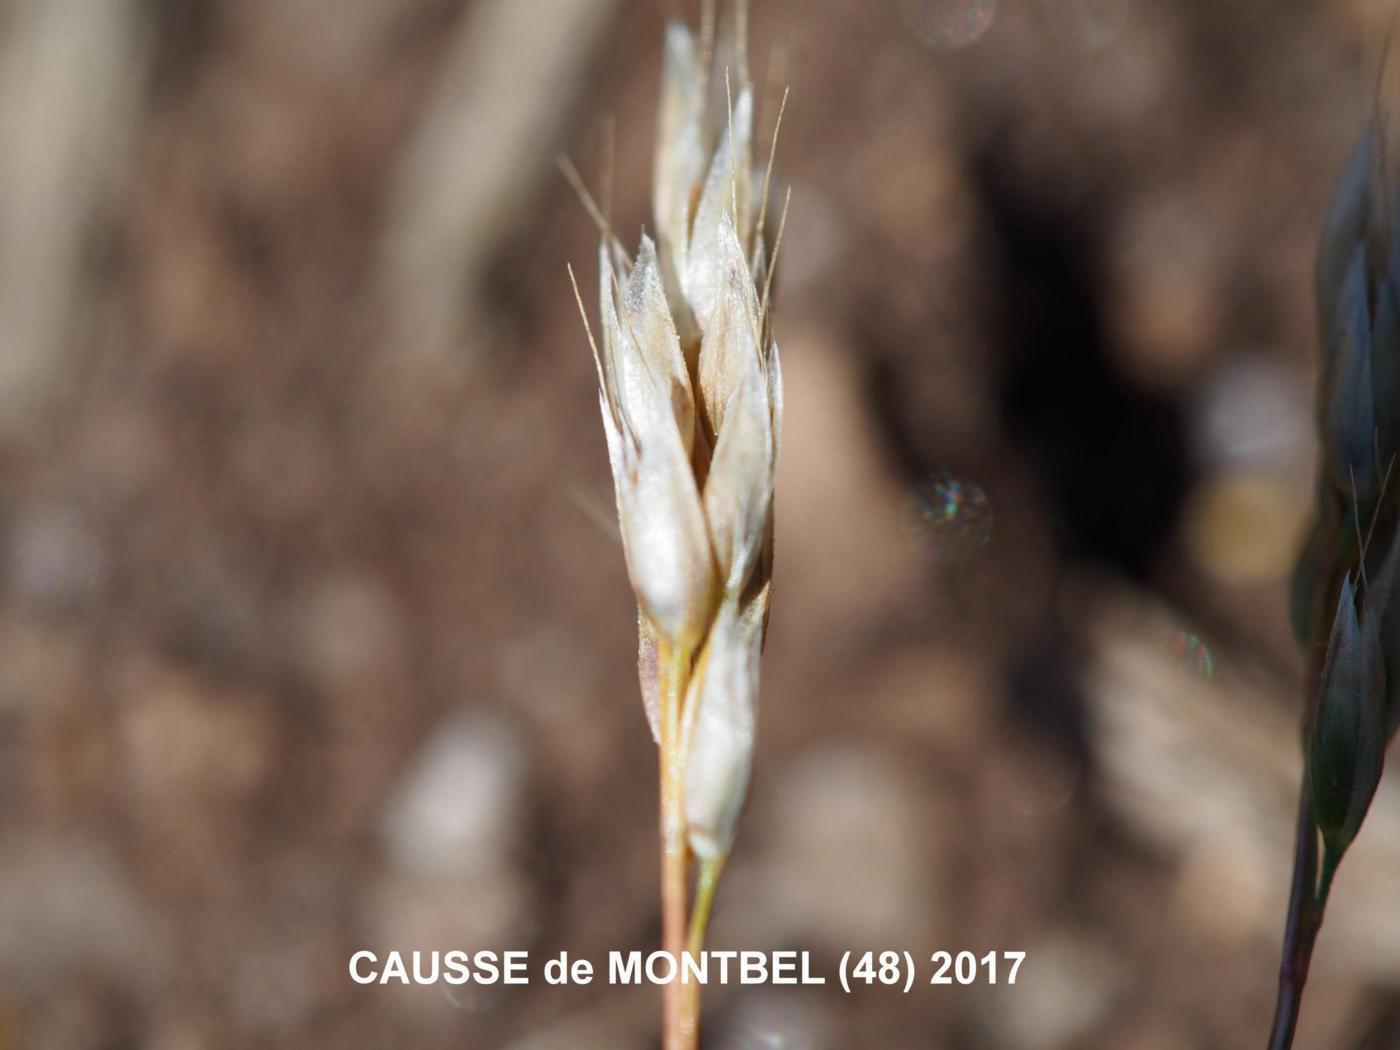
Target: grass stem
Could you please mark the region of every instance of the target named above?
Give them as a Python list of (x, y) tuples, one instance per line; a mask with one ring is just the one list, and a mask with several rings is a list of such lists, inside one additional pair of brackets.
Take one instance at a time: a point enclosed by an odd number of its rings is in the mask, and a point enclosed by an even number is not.
[(698, 957), (703, 950), (711, 911), (719, 879), (724, 867), (724, 857), (700, 862), (697, 879), (696, 896), (690, 922), (688, 940), (688, 950), (691, 955)]
[[(1303, 776), (1300, 786), (1293, 872), (1279, 974), (1279, 985), (1268, 1050), (1291, 1050), (1316, 938), (1321, 925), (1336, 861), (1329, 853), (1323, 864), (1322, 887), (1318, 889), (1319, 839), (1313, 805), (1313, 792), (1307, 759), (1306, 728), (1303, 735)], [(1310, 661), (1306, 684), (1307, 703), (1304, 725), (1309, 723), (1321, 680), (1323, 656), (1319, 653)], [(1313, 637), (1321, 630), (1330, 594), (1315, 602), (1312, 613)]]
[(1279, 975), (1279, 987), (1268, 1050), (1291, 1050), (1315, 939), (1321, 920), (1316, 891), (1317, 859), (1318, 849), (1310, 783), (1306, 771), (1300, 793), (1293, 874)]
[[(724, 858), (700, 861), (697, 876), (695, 898), (691, 915), (687, 943), (687, 953), (698, 960), (703, 951), (711, 912), (719, 879), (724, 866)], [(690, 984), (685, 987), (686, 1009), (698, 1027), (702, 988), (697, 984)]]
[[(690, 655), (684, 649), (668, 649), (663, 655), (665, 669), (662, 693), (660, 757), (662, 948), (672, 955), (680, 967), (686, 939), (687, 887), (687, 846), (685, 838), (681, 736), (681, 708), (690, 667)], [(682, 984), (676, 981), (663, 988), (663, 1050), (695, 1050), (698, 1034), (696, 1004), (692, 1004)]]

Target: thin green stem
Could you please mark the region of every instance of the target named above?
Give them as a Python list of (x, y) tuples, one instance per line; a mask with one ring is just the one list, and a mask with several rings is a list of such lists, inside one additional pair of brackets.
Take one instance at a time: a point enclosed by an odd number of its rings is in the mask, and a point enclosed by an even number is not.
[(1316, 900), (1316, 908), (1319, 927), (1329, 899), (1334, 877), (1341, 860), (1341, 855), (1329, 849), (1324, 851), (1321, 875)]
[(698, 958), (703, 950), (710, 916), (719, 879), (725, 864), (725, 857), (700, 862), (698, 873), (695, 899), (690, 921), (687, 952)]
[[(691, 915), (687, 943), (687, 953), (698, 961), (703, 951), (710, 916), (718, 882), (724, 866), (724, 858), (701, 860), (698, 870), (694, 903)], [(699, 984), (693, 983), (686, 986), (687, 1009), (698, 1025), (700, 1011), (701, 989)]]

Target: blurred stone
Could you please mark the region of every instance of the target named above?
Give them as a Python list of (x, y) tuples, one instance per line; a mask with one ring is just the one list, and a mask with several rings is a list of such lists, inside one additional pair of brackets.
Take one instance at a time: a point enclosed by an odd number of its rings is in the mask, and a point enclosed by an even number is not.
[(120, 750), (106, 722), (93, 719), (89, 709), (57, 693), (51, 706), (35, 719), (31, 734), (15, 746), (13, 763), (8, 761), (7, 746), (0, 740), (0, 782), (13, 776), (18, 783), (5, 786), (22, 790), (40, 806), (53, 813), (79, 808), (110, 799), (113, 784), (121, 768)]
[(313, 680), (326, 689), (349, 688), (368, 680), (379, 681), (403, 659), (405, 644), (401, 614), (389, 592), (373, 578), (347, 572), (324, 577), (315, 582), (301, 600), (294, 651)]
[(35, 1020), (23, 1028), (23, 1033), (29, 1045), (52, 1050), (98, 1050), (105, 1045), (110, 1045), (113, 1038), (113, 1015), (115, 1004), (92, 992), (88, 987), (78, 986), (38, 1015)]
[(60, 629), (37, 618), (6, 617), (0, 620), (0, 715), (27, 715), (52, 714), (55, 709), (65, 706), (81, 695), (86, 682), (82, 639), (76, 633)]
[(100, 597), (109, 571), (109, 551), (92, 522), (73, 507), (50, 503), (37, 503), (21, 508), (13, 525), (6, 560), (6, 577), (23, 598), (41, 608), (65, 608)]
[(286, 1034), (301, 1030), (320, 1004), (313, 978), (316, 967), (316, 947), (303, 931), (285, 931), (275, 943), (264, 942), (247, 946), (230, 968), (228, 995), (239, 1017), (251, 1028), (262, 1032)]
[(999, 686), (986, 663), (961, 646), (913, 646), (890, 650), (879, 664), (871, 667), (867, 695), (862, 702), (879, 711), (880, 723), (908, 738), (927, 739), (952, 747), (967, 748), (995, 733)]
[(0, 974), (7, 992), (32, 995), (69, 982), (77, 973), (97, 974), (118, 985), (152, 989), (162, 981), (170, 948), (165, 920), (150, 909), (120, 861), (97, 841), (85, 838), (12, 837), (7, 836), (0, 851)]
[(332, 444), (306, 419), (281, 419), (274, 417), (247, 428), (239, 436), (233, 451), (241, 489), (256, 503), (260, 514), (291, 520), (310, 520), (332, 500), (339, 469)]
[(605, 1021), (588, 1016), (578, 1016), (559, 1022), (546, 1030), (509, 1045), (505, 1050), (637, 1050), (647, 1044)]
[[(246, 849), (258, 840), (264, 790), (273, 774), (279, 740), (276, 713), (265, 694), (225, 687), (173, 665), (138, 656), (115, 676), (120, 698), (113, 725), (86, 745), (91, 751), (109, 736), (113, 742), (112, 777), (88, 797), (104, 811), (115, 806), (137, 844), (137, 857), (147, 877), (169, 888), (180, 887), (197, 893), (230, 892), (247, 873)], [(76, 746), (85, 744), (82, 728), (92, 729), (94, 722), (75, 712), (68, 733), (74, 741), (54, 758), (102, 759), (102, 751), (89, 758)]]
[(1244, 585), (1283, 578), (1290, 574), (1309, 516), (1308, 487), (1295, 484), (1291, 479), (1236, 472), (1219, 476), (1194, 490), (1188, 502), (1183, 521), (1186, 544), (1196, 562), (1218, 580), (1229, 584)]
[(537, 718), (561, 721), (560, 714), (574, 718), (591, 702), (590, 694), (598, 676), (598, 658), (573, 631), (558, 623), (543, 623), (519, 635), (502, 647), (500, 673), (502, 686), (508, 696)]
[[(993, 782), (986, 786), (999, 814), (1029, 820), (1051, 817), (1070, 807), (1088, 775), (1079, 761), (1061, 751), (1037, 745), (1038, 741), (1022, 738), (1001, 742), (1008, 753), (999, 762), (987, 763)], [(1054, 836), (1061, 826), (1053, 823), (1045, 831)], [(1018, 837), (1027, 835), (1024, 829), (1019, 829)]]
[(149, 495), (161, 476), (174, 476), (172, 460), (176, 453), (175, 444), (162, 429), (162, 421), (149, 411), (149, 406), (114, 399), (92, 407), (77, 436), (80, 446), (78, 454), (86, 477), (104, 505), (122, 505)]
[[(536, 623), (499, 646), (499, 679), (502, 700), (519, 711), (540, 751), (536, 757), (558, 782), (582, 785), (603, 783), (617, 772), (619, 734), (631, 728), (642, 739), (651, 739), (633, 663), (613, 664), (612, 671), (619, 674), (621, 693), (608, 688), (599, 693), (600, 659), (631, 655), (588, 643), (573, 627), (559, 621)], [(612, 716), (600, 718), (599, 695)]]
[(1224, 281), (1220, 242), (1209, 210), (1202, 200), (1177, 192), (1145, 194), (1113, 228), (1120, 236), (1113, 248), (1113, 264), (1120, 288), (1110, 301), (1114, 307), (1113, 322), (1118, 344), (1128, 349), (1132, 372), (1155, 386), (1179, 387), (1194, 379), (1215, 351), (1222, 322), (1220, 289)]
[(1196, 939), (1244, 945), (1278, 918), (1267, 910), (1271, 879), (1264, 877), (1278, 858), (1249, 855), (1250, 841), (1229, 837), (1217, 842), (1203, 841), (1190, 851), (1178, 873), (1174, 904), (1177, 911), (1194, 932)]
[(528, 943), (535, 933), (536, 920), (528, 885), (516, 870), (502, 869), (451, 878), (389, 873), (368, 888), (366, 895), (366, 942), (377, 950), (515, 950)]
[(215, 1022), (191, 1015), (178, 1015), (154, 1020), (152, 1030), (145, 1045), (148, 1050), (206, 1050), (219, 1045), (214, 1034)]
[(724, 1022), (716, 1045), (718, 1050), (830, 1050), (834, 1045), (830, 1036), (831, 1018), (818, 997), (808, 989), (749, 988), (742, 991), (730, 1015)]
[(150, 552), (159, 560), (151, 583), (153, 599), (162, 606), (160, 616), (169, 622), (182, 656), (210, 671), (238, 677), (265, 674), (276, 637), (276, 627), (270, 623), (251, 565), (231, 555), (226, 535), (219, 536), (216, 522), (193, 520), (182, 523), (184, 534), (174, 547)]
[(903, 496), (881, 456), (870, 411), (860, 398), (861, 382), (852, 358), (824, 332), (793, 327), (782, 343), (785, 405), (782, 463), (776, 490), (782, 558), (787, 564), (820, 566), (820, 571), (785, 574), (783, 604), (818, 610), (839, 609), (839, 622), (848, 623), (888, 606), (892, 598), (923, 579), (920, 557), (905, 538), (900, 513)]
[(121, 677), (125, 701), (119, 727), (127, 779), (142, 807), (154, 806), (181, 816), (208, 820), (212, 814), (191, 810), (190, 801), (244, 800), (262, 785), (272, 766), (275, 729), (264, 706), (256, 702), (252, 694), (227, 691), (171, 665), (134, 659)]
[(1060, 930), (1024, 946), (1026, 954), (1015, 985), (986, 986), (978, 1016), (994, 1045), (1013, 1050), (1055, 1050), (1087, 1037), (1105, 1019), (1126, 990), (1128, 977), (1123, 961), (1105, 945), (1076, 931)]
[(524, 758), (515, 734), (505, 722), (487, 712), (453, 712), (438, 725), (401, 776), (387, 801), (380, 830), (390, 860), (401, 870), (418, 875), (447, 876), (494, 870), (506, 865), (518, 839), (523, 816)]
[(1192, 1037), (1188, 1023), (1183, 1019), (1170, 1019), (1150, 1015), (1136, 1015), (1114, 1030), (1106, 1044), (1114, 1046), (1118, 1050), (1192, 1050), (1199, 1046), (1199, 1040)]
[[(382, 950), (518, 949), (536, 937), (536, 899), (525, 875), (513, 862), (524, 818), (525, 758), (515, 733), (502, 719), (483, 711), (451, 712), (432, 733), (396, 783), (381, 817), (380, 833), (391, 867), (367, 889), (364, 901), (367, 942)], [(395, 1008), (413, 1015), (448, 1004), (477, 1010), (490, 1004), (469, 988), (460, 996), (395, 994)]]
[(1193, 442), (1198, 461), (1214, 469), (1285, 470), (1296, 468), (1305, 474), (1312, 470), (1313, 425), (1305, 394), (1305, 384), (1276, 357), (1254, 354), (1229, 356), (1210, 374), (1197, 397), (1193, 417)]
[(872, 744), (833, 745), (804, 755), (773, 774), (771, 795), (754, 808), (750, 831), (741, 831), (739, 851), (750, 841), (761, 851), (761, 873), (735, 871), (734, 885), (725, 885), (726, 906), (715, 914), (716, 939), (747, 947), (799, 938), (814, 947), (838, 952), (857, 946), (923, 944), (941, 895), (925, 861), (931, 822), (924, 815), (921, 785), (904, 772), (896, 756)]

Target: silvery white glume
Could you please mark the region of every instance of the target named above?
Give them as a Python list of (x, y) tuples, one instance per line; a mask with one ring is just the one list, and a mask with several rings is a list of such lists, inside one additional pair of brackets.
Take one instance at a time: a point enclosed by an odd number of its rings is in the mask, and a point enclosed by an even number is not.
[(639, 668), (646, 709), (656, 736), (663, 652), (696, 654), (683, 706), (685, 812), (691, 848), (703, 859), (726, 854), (746, 791), (752, 755), (760, 654), (769, 601), (773, 526), (772, 503), (781, 418), (781, 369), (762, 295), (767, 283), (767, 258), (757, 216), (763, 211), (752, 161), (753, 91), (745, 81), (716, 118), (708, 104), (709, 84), (693, 37), (684, 25), (668, 27), (653, 188), (657, 243), (645, 236), (632, 263), (606, 235), (599, 250), (601, 342), (597, 363), (601, 405), (628, 573), (639, 604)]

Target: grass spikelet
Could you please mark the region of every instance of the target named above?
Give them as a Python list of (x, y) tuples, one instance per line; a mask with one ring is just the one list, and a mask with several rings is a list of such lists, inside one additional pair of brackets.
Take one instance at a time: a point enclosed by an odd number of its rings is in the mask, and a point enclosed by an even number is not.
[[(761, 651), (771, 592), (773, 499), (783, 395), (770, 309), (771, 282), (787, 214), (786, 199), (772, 258), (764, 263), (767, 203), (782, 112), (780, 108), (761, 191), (756, 198), (752, 160), (754, 89), (748, 74), (748, 4), (738, 0), (733, 26), (736, 69), (725, 69), (724, 112), (710, 104), (715, 30), (713, 3), (704, 6), (700, 39), (678, 21), (667, 26), (653, 180), (656, 241), (643, 235), (635, 255), (626, 254), (573, 166), (562, 159), (561, 168), (600, 231), (598, 339), (575, 281), (574, 291), (594, 356), (624, 556), (639, 609), (639, 678), (660, 761), (663, 948), (675, 955), (702, 952), (710, 910), (746, 795), (753, 755)], [(664, 989), (664, 1050), (694, 1050), (699, 1039), (699, 988), (673, 984)], [(692, 908), (689, 891), (692, 868), (697, 888)]]

